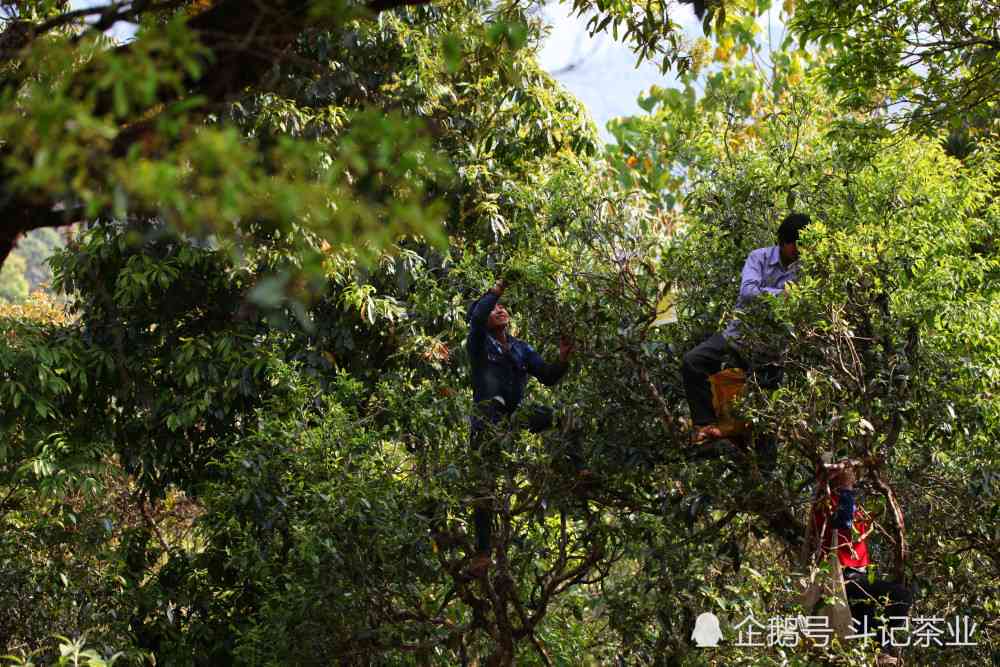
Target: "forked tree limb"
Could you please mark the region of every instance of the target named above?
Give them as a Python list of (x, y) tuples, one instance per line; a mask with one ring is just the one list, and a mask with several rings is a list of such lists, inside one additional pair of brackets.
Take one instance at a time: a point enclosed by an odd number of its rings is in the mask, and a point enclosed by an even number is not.
[(880, 469), (872, 470), (872, 475), (877, 487), (885, 497), (889, 505), (896, 535), (895, 552), (893, 567), (893, 574), (899, 582), (905, 581), (905, 566), (908, 556), (908, 548), (906, 536), (904, 515), (894, 492)]
[(897, 498), (883, 471), (886, 455), (890, 454), (898, 441), (902, 431), (902, 419), (899, 413), (893, 415), (889, 430), (881, 447), (883, 454), (869, 458), (875, 463), (871, 468), (871, 477), (878, 489), (886, 499), (889, 506), (896, 539), (893, 568), (893, 573), (897, 580), (903, 582), (905, 574), (905, 567), (908, 556), (908, 548), (906, 536), (905, 518)]
[(83, 209), (74, 208), (58, 210), (53, 206), (30, 205), (26, 206), (8, 206), (3, 211), (4, 215), (0, 219), (0, 268), (15, 246), (19, 237), (23, 234), (41, 228), (57, 228), (71, 225), (82, 220)]

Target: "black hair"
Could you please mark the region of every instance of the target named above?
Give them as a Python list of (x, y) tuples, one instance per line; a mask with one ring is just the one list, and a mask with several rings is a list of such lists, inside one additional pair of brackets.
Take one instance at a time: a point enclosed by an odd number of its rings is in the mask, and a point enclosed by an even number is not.
[(785, 244), (798, 241), (800, 230), (809, 224), (812, 221), (808, 215), (800, 213), (792, 213), (784, 218), (779, 227), (777, 233), (779, 244)]

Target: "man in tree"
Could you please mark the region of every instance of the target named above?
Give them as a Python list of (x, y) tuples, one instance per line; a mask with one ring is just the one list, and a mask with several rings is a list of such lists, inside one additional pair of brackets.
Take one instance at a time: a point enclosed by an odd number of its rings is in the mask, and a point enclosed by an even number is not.
[[(509, 313), (499, 301), (508, 284), (502, 278), (470, 307), (468, 316), (469, 326), (467, 348), (470, 359), (473, 396), (478, 412), (471, 421), (471, 444), (481, 455), (492, 457), (499, 453), (490, 443), (489, 428), (513, 417), (524, 397), (528, 375), (532, 375), (548, 387), (556, 384), (568, 371), (568, 360), (574, 349), (573, 342), (564, 336), (560, 341), (558, 362), (547, 363), (530, 345), (508, 333)], [(491, 563), (493, 510), (492, 488), (488, 488), (473, 508), (476, 537), (476, 551), (467, 572), (477, 577), (485, 574)], [(518, 420), (524, 420), (529, 431), (536, 433), (549, 429), (554, 425), (554, 411), (547, 406), (531, 405), (519, 411)], [(578, 452), (571, 451), (568, 458), (579, 468)]]
[[(837, 556), (843, 571), (846, 592), (857, 637), (872, 636), (884, 647), (892, 647), (896, 641), (903, 641), (904, 637), (893, 637), (893, 630), (902, 626), (912, 603), (912, 592), (902, 584), (868, 577), (869, 557), (867, 539), (873, 529), (871, 517), (856, 503), (854, 486), (856, 479), (853, 463), (848, 461), (822, 468), (817, 476), (818, 483), (828, 486), (828, 492), (821, 495), (813, 508), (813, 537), (819, 540), (820, 553), (824, 555), (829, 550), (832, 530), (837, 530)], [(877, 664), (896, 664), (896, 658), (884, 653)], [(889, 622), (883, 626), (882, 617)]]
[[(718, 439), (723, 435), (717, 424), (717, 416), (714, 411), (709, 376), (720, 371), (723, 359), (730, 354), (745, 371), (749, 366), (740, 353), (740, 321), (734, 318), (722, 333), (716, 333), (684, 355), (681, 368), (694, 431), (694, 442), (700, 442)], [(791, 213), (783, 220), (777, 232), (778, 244), (753, 250), (748, 256), (744, 265), (736, 310), (741, 311), (762, 294), (778, 295), (783, 293), (786, 285), (797, 278), (799, 253), (797, 245), (800, 230), (810, 222), (810, 217), (800, 213)]]

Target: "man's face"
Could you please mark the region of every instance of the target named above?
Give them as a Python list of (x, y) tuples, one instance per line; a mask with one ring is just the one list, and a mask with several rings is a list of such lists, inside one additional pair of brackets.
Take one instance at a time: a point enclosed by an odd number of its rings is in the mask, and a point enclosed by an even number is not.
[(797, 242), (793, 241), (788, 243), (781, 243), (779, 246), (780, 257), (783, 264), (787, 266), (799, 260), (799, 251), (797, 247)]
[(488, 328), (491, 330), (504, 329), (508, 325), (510, 318), (509, 314), (505, 307), (501, 304), (497, 303), (491, 312), (488, 321)]

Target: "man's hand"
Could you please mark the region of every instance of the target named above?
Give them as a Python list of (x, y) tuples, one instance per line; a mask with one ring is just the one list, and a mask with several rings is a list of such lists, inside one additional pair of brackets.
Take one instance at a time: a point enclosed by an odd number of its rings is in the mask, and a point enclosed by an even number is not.
[(560, 337), (559, 350), (559, 356), (562, 363), (568, 362), (569, 358), (575, 349), (575, 342), (566, 335)]

